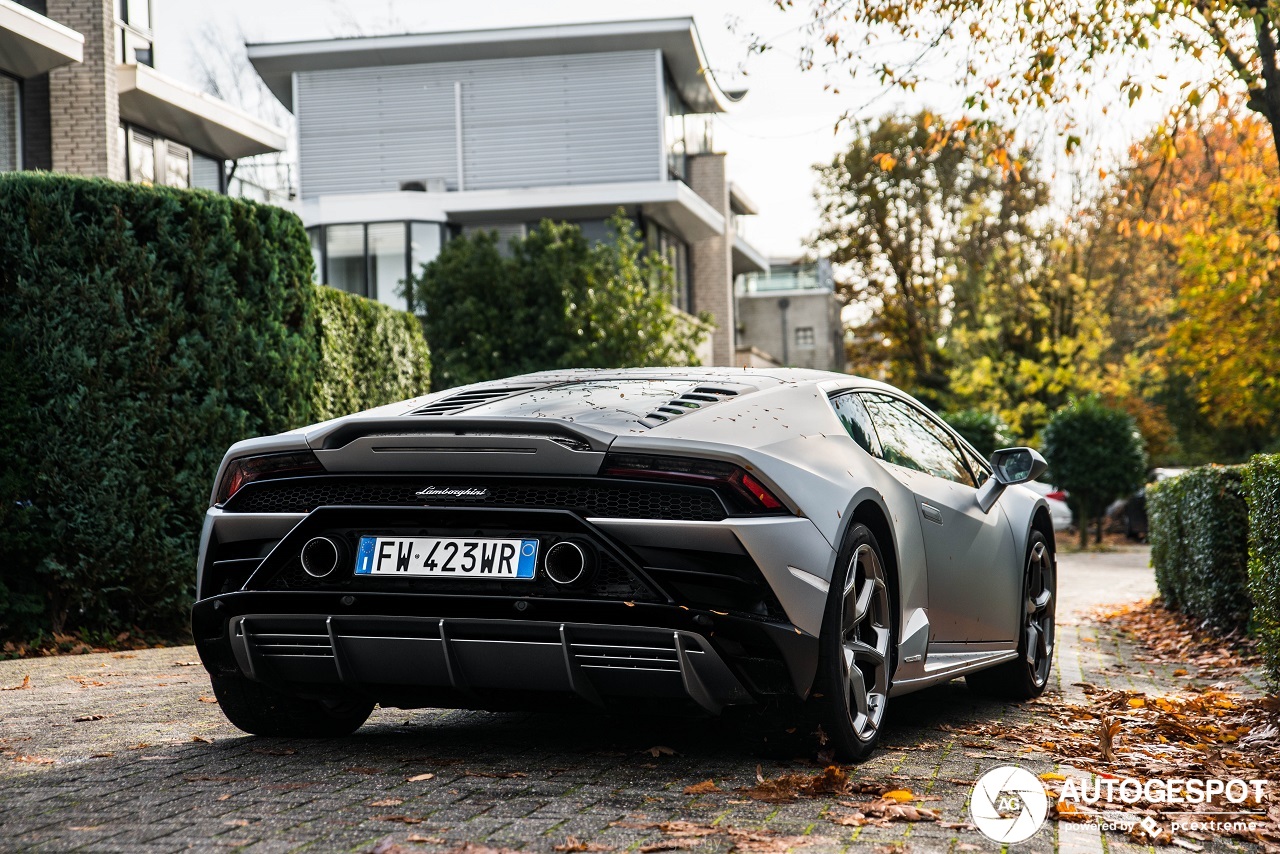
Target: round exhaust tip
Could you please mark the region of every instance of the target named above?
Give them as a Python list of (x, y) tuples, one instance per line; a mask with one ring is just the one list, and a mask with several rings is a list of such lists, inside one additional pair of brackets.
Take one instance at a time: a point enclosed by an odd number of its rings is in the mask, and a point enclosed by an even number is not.
[(552, 581), (560, 585), (572, 585), (582, 580), (590, 569), (591, 561), (586, 551), (577, 543), (570, 541), (562, 541), (551, 546), (547, 551), (544, 558), (545, 571)]
[(300, 556), (301, 564), (305, 572), (316, 578), (322, 578), (329, 575), (337, 568), (339, 561), (339, 551), (337, 545), (329, 538), (321, 536), (310, 539), (303, 547)]

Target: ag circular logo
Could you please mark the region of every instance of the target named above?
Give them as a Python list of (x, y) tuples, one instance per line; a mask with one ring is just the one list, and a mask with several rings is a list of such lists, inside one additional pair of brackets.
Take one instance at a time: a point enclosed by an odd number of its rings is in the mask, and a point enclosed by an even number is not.
[(1024, 769), (1011, 766), (1001, 766), (984, 773), (977, 781), (971, 794), (970, 809), (973, 822), (980, 832), (997, 843), (1014, 844), (1027, 840), (1041, 828), (1048, 810), (1048, 795), (1042, 782), (1032, 773)]

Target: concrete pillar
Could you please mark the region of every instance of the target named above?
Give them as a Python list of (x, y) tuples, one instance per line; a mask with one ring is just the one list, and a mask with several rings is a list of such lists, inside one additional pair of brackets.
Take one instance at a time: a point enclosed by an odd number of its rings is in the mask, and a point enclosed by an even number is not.
[(734, 362), (735, 328), (732, 264), (733, 227), (729, 201), (729, 183), (727, 179), (724, 154), (708, 153), (687, 156), (687, 184), (724, 217), (726, 230), (724, 234), (693, 242), (690, 246), (691, 309), (694, 313), (709, 312), (713, 317), (716, 327), (711, 340), (712, 364), (719, 366), (732, 366)]
[(49, 75), (50, 120), (52, 143), (52, 166), (55, 171), (125, 180), (125, 172), (119, 138), (119, 104), (115, 45), (114, 0), (47, 0), (48, 17), (82, 34), (85, 38), (83, 62), (55, 69)]

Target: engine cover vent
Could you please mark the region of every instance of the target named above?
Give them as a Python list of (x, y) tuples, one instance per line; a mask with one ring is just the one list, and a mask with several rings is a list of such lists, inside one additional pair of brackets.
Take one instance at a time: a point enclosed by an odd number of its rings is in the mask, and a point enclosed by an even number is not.
[(689, 392), (682, 394), (646, 415), (645, 419), (651, 419), (659, 424), (667, 422), (686, 414), (702, 409), (738, 395), (738, 391), (721, 387), (699, 386)]
[(534, 390), (542, 386), (536, 385), (527, 385), (523, 386), (510, 386), (497, 388), (489, 387), (460, 392), (456, 394), (447, 396), (410, 413), (411, 415), (429, 416), (448, 415), (459, 411), (514, 395)]

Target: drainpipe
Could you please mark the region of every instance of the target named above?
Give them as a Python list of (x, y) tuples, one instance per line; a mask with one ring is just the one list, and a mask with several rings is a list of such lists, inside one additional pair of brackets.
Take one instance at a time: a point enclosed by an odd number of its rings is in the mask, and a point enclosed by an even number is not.
[(789, 365), (788, 344), (788, 331), (786, 314), (790, 304), (789, 298), (781, 298), (778, 303), (781, 313), (782, 351), (782, 363), (784, 367)]

